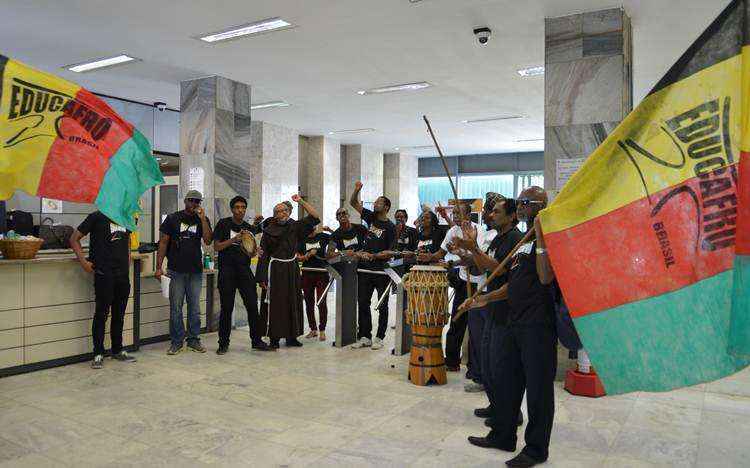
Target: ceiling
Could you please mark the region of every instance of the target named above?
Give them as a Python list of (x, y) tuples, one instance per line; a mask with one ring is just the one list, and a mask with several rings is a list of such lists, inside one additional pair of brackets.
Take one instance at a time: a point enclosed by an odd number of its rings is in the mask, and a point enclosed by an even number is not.
[[(373, 133), (335, 137), (345, 143), (373, 144), (385, 151), (431, 143), (420, 116), (429, 115), (445, 154), (474, 154), (543, 150), (543, 141), (518, 142), (543, 138), (544, 77), (521, 78), (515, 70), (544, 63), (544, 18), (620, 6), (618, 2), (602, 0), (424, 0), (414, 3), (407, 0), (127, 0), (0, 0), (4, 20), (0, 33), (0, 53), (71, 80), (95, 92), (147, 102), (166, 101), (171, 108), (179, 108), (179, 81), (214, 74), (251, 84), (254, 103), (285, 99), (291, 107), (253, 111), (253, 119), (293, 128), (305, 135), (326, 135), (329, 131), (357, 128), (376, 128)], [(621, 3), (633, 21), (635, 98), (637, 103), (730, 0), (625, 0)], [(192, 36), (276, 16), (295, 24), (296, 28), (210, 45), (197, 40)], [(62, 66), (125, 52), (143, 61), (83, 74), (68, 72)], [(435, 86), (421, 91), (359, 96), (356, 90), (426, 80)], [(471, 30), (478, 26), (491, 26), (494, 35), (486, 47), (477, 46)], [(523, 114), (523, 119), (468, 125), (460, 121), (508, 114)], [(418, 155), (434, 155), (433, 149), (411, 150)]]

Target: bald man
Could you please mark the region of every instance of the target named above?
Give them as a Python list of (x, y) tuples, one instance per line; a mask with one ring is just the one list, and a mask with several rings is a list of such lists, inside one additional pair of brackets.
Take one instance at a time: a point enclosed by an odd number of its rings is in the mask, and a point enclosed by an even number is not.
[(523, 191), (517, 201), (517, 217), (536, 232), (536, 239), (521, 246), (513, 257), (507, 272), (507, 283), (500, 288), (499, 299), (508, 298), (508, 323), (497, 351), (497, 362), (502, 362), (502, 376), (496, 389), (498, 405), (494, 408), (496, 421), (487, 437), (470, 437), (469, 441), (475, 445), (496, 448), (511, 452), (515, 451), (517, 440), (517, 420), (525, 389), (527, 395), (528, 423), (525, 433), (525, 447), (516, 457), (506, 462), (509, 467), (529, 467), (547, 461), (554, 414), (554, 380), (557, 364), (555, 318), (553, 291), (554, 272), (549, 261), (543, 235), (537, 215), (547, 204), (547, 195), (541, 187), (532, 186)]

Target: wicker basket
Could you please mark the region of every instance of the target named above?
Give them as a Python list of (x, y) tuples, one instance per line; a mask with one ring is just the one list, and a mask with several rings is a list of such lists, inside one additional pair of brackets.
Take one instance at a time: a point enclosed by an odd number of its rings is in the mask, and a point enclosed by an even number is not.
[(0, 241), (0, 252), (2, 250), (3, 258), (10, 260), (31, 259), (35, 258), (36, 254), (43, 244), (43, 240), (31, 241), (27, 240), (23, 241), (4, 239)]

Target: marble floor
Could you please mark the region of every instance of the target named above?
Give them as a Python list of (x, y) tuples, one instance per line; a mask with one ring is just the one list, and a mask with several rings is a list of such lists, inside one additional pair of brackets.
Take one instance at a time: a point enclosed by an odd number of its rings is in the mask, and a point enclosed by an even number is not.
[[(165, 355), (166, 344), (145, 345), (137, 355), (138, 363), (126, 364), (106, 359), (104, 370), (94, 371), (85, 363), (0, 379), (0, 466), (260, 466), (396, 466), (425, 467), (502, 466), (509, 453), (469, 446), (465, 437), (485, 433), (482, 421), (471, 414), (473, 409), (487, 404), (483, 395), (464, 393), (462, 376), (450, 373), (448, 386), (416, 387), (405, 379), (409, 356), (391, 357), (392, 329), (387, 347), (379, 351), (332, 348), (329, 343), (305, 341), (304, 348), (268, 353), (250, 352), (246, 332), (236, 329), (229, 355), (216, 356), (216, 334), (204, 336), (208, 354), (186, 352), (174, 357)], [(734, 467), (750, 465), (750, 371), (720, 381), (662, 394), (639, 393), (594, 399), (571, 396), (556, 383), (556, 416), (549, 461), (544, 466), (579, 467), (628, 467), (669, 466)]]

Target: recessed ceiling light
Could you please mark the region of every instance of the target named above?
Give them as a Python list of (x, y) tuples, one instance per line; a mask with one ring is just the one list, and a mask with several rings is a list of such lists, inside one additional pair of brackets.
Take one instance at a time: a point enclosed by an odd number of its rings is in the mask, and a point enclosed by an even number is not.
[(329, 131), (328, 133), (329, 135), (338, 134), (344, 134), (365, 133), (373, 132), (376, 130), (373, 128), (363, 128), (359, 129), (349, 129), (333, 131)]
[(75, 64), (64, 67), (71, 71), (79, 73), (101, 68), (108, 67), (124, 63), (139, 60), (124, 54), (95, 60), (92, 61)]
[(401, 150), (421, 150), (434, 149), (434, 145), (423, 145), (421, 146), (411, 146), (401, 147)]
[(462, 120), (461, 123), (468, 124), (481, 123), (499, 121), (506, 120), (521, 119), (525, 116), (517, 115), (513, 115), (511, 116), (501, 116), (484, 118), (469, 120)]
[(515, 142), (533, 142), (544, 141), (544, 138), (539, 138), (537, 139), (525, 139), (515, 140)]
[(230, 28), (225, 30), (212, 33), (199, 37), (199, 39), (205, 42), (212, 43), (264, 32), (281, 29), (287, 29), (292, 27), (291, 23), (277, 17), (267, 19)]
[(251, 105), (251, 110), (261, 109), (266, 108), (283, 107), (287, 107), (291, 105), (290, 104), (284, 101), (274, 101), (270, 102), (262, 103)]
[(516, 71), (520, 76), (525, 77), (544, 75), (545, 71), (545, 66), (537, 66), (535, 67), (526, 68), (522, 69)]
[(427, 82), (417, 82), (415, 83), (409, 83), (405, 84), (393, 85), (383, 87), (357, 91), (357, 94), (362, 95), (374, 94), (378, 94), (402, 91), (413, 91), (427, 88), (433, 86)]

